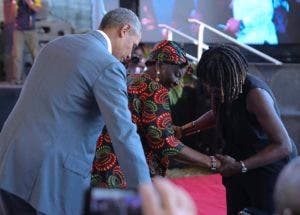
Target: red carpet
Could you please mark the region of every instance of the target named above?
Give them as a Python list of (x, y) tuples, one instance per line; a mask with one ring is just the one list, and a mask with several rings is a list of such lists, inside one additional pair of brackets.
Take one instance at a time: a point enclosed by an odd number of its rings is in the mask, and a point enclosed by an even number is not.
[(176, 184), (184, 188), (192, 197), (197, 205), (198, 213), (200, 215), (226, 215), (226, 204), (225, 189), (222, 184), (222, 180), (220, 174), (213, 174), (215, 175), (201, 176), (197, 176), (177, 178), (170, 179)]

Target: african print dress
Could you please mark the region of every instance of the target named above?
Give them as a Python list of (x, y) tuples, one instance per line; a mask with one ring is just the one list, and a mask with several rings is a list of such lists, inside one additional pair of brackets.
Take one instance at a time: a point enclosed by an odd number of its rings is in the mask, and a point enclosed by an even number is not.
[[(156, 175), (165, 176), (169, 161), (169, 156), (179, 153), (183, 146), (180, 141), (175, 138), (172, 126), (172, 122), (170, 110), (170, 104), (167, 89), (157, 82), (151, 79), (145, 72), (144, 74), (132, 75), (129, 78), (128, 92), (129, 104), (129, 108), (132, 114), (132, 120), (137, 126), (149, 168), (151, 176), (152, 177)], [(117, 157), (114, 152), (110, 137), (105, 127), (98, 139), (96, 149), (96, 153), (93, 165), (91, 183), (92, 186), (111, 188), (127, 188), (125, 177), (118, 163)]]

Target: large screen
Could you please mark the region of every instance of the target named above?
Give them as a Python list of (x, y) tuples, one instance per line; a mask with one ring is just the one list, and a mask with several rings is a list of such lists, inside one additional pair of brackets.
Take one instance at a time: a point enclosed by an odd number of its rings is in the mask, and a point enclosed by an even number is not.
[[(300, 30), (299, 26), (300, 18), (300, 0), (140, 0), (139, 13), (143, 26), (143, 35), (142, 40), (145, 42), (154, 42), (166, 38), (166, 30), (157, 27), (157, 24), (166, 24), (192, 37), (197, 38), (199, 24), (192, 24), (187, 21), (188, 18), (194, 18), (205, 23), (222, 32), (235, 38), (239, 41), (247, 44), (262, 45), (274, 45), (281, 44), (300, 43)], [(215, 43), (226, 42), (227, 40), (215, 34), (208, 30), (204, 30), (204, 42), (209, 43)], [(192, 42), (182, 37), (174, 34), (173, 39), (180, 42)]]

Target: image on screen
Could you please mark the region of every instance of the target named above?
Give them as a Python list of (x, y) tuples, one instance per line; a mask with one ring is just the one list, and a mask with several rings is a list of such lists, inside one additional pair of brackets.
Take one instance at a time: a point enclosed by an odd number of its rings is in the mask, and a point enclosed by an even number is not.
[[(199, 24), (192, 24), (187, 21), (188, 18), (193, 18), (203, 22), (224, 33), (235, 38), (242, 43), (258, 45), (272, 45), (296, 43), (300, 43), (300, 31), (298, 27), (300, 19), (300, 0), (208, 0), (140, 0), (139, 13), (143, 27), (143, 35), (142, 40), (145, 42), (154, 42), (166, 38), (167, 34), (166, 30), (157, 27), (158, 24), (166, 24), (196, 39), (198, 32)], [(215, 34), (208, 30), (204, 30), (204, 42), (209, 43), (214, 43), (227, 42), (227, 40)], [(174, 34), (173, 39), (180, 42), (192, 42), (184, 38)]]

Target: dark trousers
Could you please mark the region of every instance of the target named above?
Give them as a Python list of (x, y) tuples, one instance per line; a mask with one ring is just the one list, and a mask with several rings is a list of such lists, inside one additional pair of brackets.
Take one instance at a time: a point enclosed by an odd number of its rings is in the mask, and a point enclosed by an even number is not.
[(20, 198), (12, 194), (7, 192), (0, 189), (0, 214), (3, 215), (42, 215), (44, 214), (37, 211), (29, 204)]
[(273, 195), (274, 188), (278, 174), (278, 172), (274, 172), (262, 169), (257, 169), (248, 172), (244, 174), (240, 174), (233, 177), (227, 178), (223, 178), (223, 183), (226, 188), (227, 214), (228, 215), (237, 215), (239, 211), (243, 210), (245, 208), (255, 208), (266, 214), (273, 214), (274, 210)]

